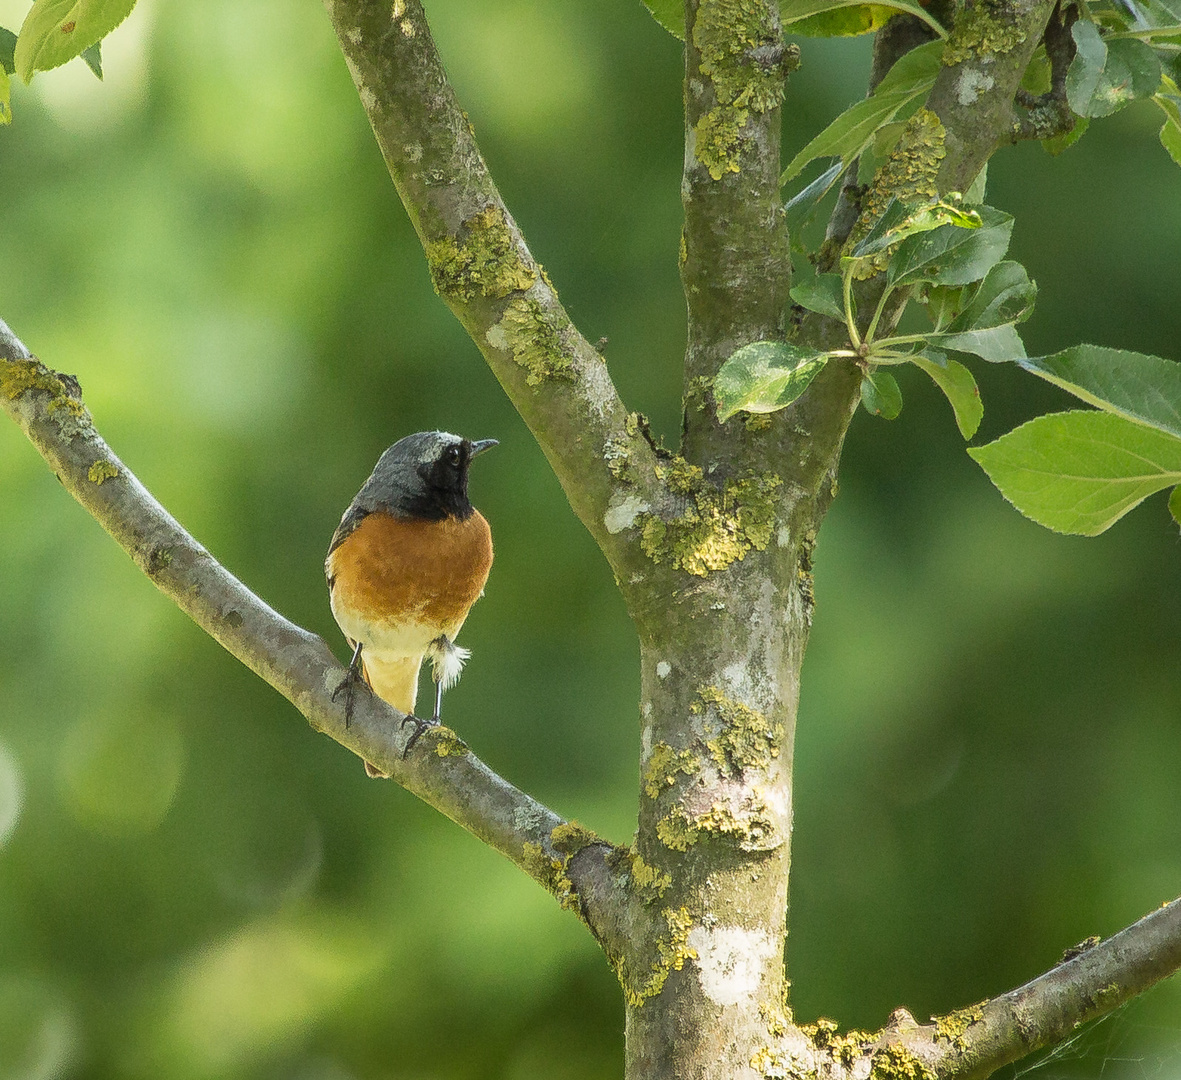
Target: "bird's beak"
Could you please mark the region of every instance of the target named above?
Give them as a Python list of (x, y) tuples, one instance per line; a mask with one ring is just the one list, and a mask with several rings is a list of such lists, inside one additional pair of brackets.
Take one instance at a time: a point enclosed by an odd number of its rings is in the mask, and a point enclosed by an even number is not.
[(498, 445), (498, 440), (494, 439), (485, 439), (483, 440), (475, 441), (471, 443), (470, 458), (473, 458), (487, 450)]

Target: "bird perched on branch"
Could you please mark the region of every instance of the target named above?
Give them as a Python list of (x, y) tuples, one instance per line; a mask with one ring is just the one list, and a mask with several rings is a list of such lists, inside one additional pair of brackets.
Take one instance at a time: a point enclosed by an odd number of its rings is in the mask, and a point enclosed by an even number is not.
[[(348, 673), (334, 695), (345, 694), (347, 724), (358, 679), (363, 678), (374, 693), (400, 711), (416, 726), (403, 752), (404, 757), (424, 730), (438, 723), (443, 691), (456, 682), (470, 653), (454, 643), (473, 603), (481, 596), (493, 559), (490, 525), (469, 501), (467, 487), (471, 460), (498, 443), (493, 439), (474, 441), (435, 430), (407, 436), (386, 450), (343, 516), (331, 542), (325, 564), (332, 613), (354, 650)], [(414, 716), (419, 671), (424, 658), (430, 658), (436, 687), (434, 713), (428, 722)], [(366, 761), (366, 769), (370, 776), (386, 775)]]

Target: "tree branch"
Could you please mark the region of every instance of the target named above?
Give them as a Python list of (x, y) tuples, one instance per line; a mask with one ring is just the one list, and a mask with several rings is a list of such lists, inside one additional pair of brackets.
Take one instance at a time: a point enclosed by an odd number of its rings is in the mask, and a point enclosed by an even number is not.
[[(548, 458), (572, 506), (625, 583), (640, 560), (637, 532), (609, 528), (605, 518), (613, 497), (655, 503), (663, 494), (652, 470), (653, 452), (631, 424), (602, 358), (574, 327), (543, 269), (535, 261), (493, 183), (469, 123), (450, 86), (418, 0), (325, 0), (325, 5), (394, 184), (422, 242), (435, 287), (470, 334)], [(625, 494), (610, 465), (623, 457), (636, 465), (632, 489)]]
[(68, 491), (123, 548), (154, 584), (228, 651), (293, 703), (315, 729), (383, 769), (391, 778), (518, 865), (583, 917), (610, 956), (623, 955), (627, 896), (615, 865), (626, 855), (577, 824), (571, 824), (494, 773), (447, 727), (429, 728), (406, 759), (401, 754), (412, 729), (402, 729), (403, 715), (369, 692), (359, 695), (347, 727), (343, 706), (332, 698), (346, 672), (322, 639), (281, 617), (218, 563), (151, 495), (98, 434), (83, 403), (77, 379), (45, 368), (0, 319), (0, 404), (13, 417)]

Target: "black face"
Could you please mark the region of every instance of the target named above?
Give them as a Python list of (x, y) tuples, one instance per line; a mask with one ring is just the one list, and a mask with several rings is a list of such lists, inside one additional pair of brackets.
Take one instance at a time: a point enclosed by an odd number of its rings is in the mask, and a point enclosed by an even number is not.
[(422, 502), (415, 508), (420, 516), (438, 519), (449, 516), (464, 520), (472, 515), (473, 509), (467, 494), (468, 473), (472, 454), (472, 444), (470, 440), (464, 440), (444, 446), (435, 460), (419, 464), (416, 469), (424, 487)]

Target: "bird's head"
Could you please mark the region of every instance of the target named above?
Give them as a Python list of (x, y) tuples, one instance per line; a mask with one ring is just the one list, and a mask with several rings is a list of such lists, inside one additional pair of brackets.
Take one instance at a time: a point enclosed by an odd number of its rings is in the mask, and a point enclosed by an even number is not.
[(439, 520), (448, 516), (466, 519), (473, 511), (467, 492), (469, 466), (473, 458), (498, 444), (495, 439), (473, 441), (447, 432), (430, 431), (412, 434), (401, 439), (382, 454), (366, 487), (369, 495), (397, 515)]

